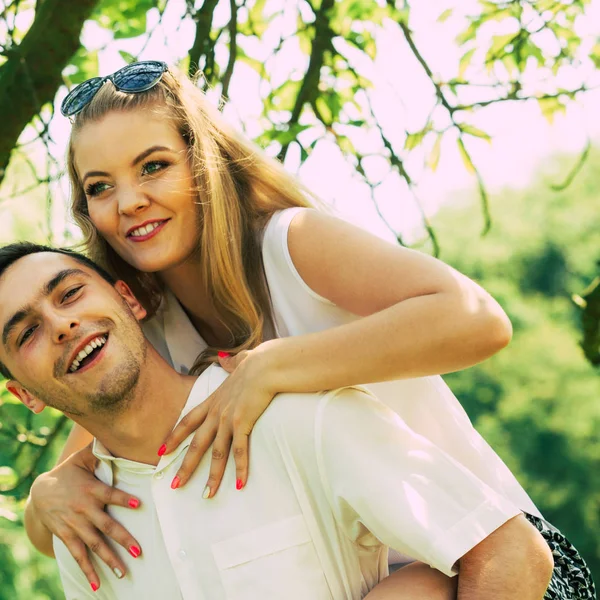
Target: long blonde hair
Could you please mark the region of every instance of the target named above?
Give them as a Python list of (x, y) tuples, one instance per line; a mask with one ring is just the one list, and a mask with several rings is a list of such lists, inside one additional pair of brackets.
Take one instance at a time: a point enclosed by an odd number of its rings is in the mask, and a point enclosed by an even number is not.
[[(119, 92), (111, 83), (104, 84), (92, 101), (74, 118), (68, 152), (68, 170), (72, 191), (72, 214), (84, 234), (83, 249), (93, 259), (128, 284), (151, 316), (155, 314), (164, 292), (156, 274), (140, 272), (121, 258), (99, 234), (89, 216), (86, 195), (75, 166), (74, 155), (74, 141), (78, 132), (89, 122), (97, 121), (111, 111), (164, 108), (188, 146), (189, 158), (198, 193), (200, 269), (204, 288), (201, 292), (212, 301), (220, 320), (231, 333), (230, 349), (235, 352), (255, 347), (264, 340), (265, 328), (274, 325), (269, 293), (263, 270), (260, 235), (271, 215), (276, 211), (291, 207), (308, 207), (319, 205), (319, 201), (276, 161), (232, 128), (199, 88), (183, 74), (170, 68), (157, 85), (145, 92), (135, 94)], [(209, 347), (196, 360), (192, 372), (198, 373), (215, 359), (217, 349)]]

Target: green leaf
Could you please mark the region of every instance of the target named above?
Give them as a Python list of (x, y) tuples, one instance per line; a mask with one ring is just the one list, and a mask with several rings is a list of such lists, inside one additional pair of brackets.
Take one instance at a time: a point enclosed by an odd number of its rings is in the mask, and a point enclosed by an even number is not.
[(596, 68), (600, 69), (600, 41), (593, 46), (593, 47), (590, 52), (589, 56)]
[(453, 8), (449, 8), (444, 11), (440, 15), (437, 20), (439, 23), (443, 23), (448, 20), (448, 18), (452, 15), (453, 11)]
[(65, 77), (71, 85), (76, 85), (88, 79), (98, 76), (99, 68), (97, 51), (88, 51), (85, 47), (81, 46), (73, 57), (70, 64), (65, 70)]
[(356, 156), (356, 149), (354, 145), (350, 139), (346, 136), (342, 135), (336, 135), (336, 141), (338, 146), (344, 155), (352, 155)]
[(457, 140), (458, 149), (464, 164), (468, 172), (474, 174), (476, 171), (475, 167), (462, 139), (460, 136)]
[(408, 151), (412, 150), (421, 144), (423, 140), (427, 133), (431, 132), (431, 123), (427, 123), (427, 125), (421, 130), (417, 132), (411, 133), (407, 133), (407, 135), (404, 146), (404, 149)]
[(468, 27), (463, 31), (456, 37), (456, 43), (459, 45), (463, 45), (467, 42), (475, 39), (479, 25), (478, 21), (471, 21)]
[(245, 63), (257, 72), (261, 77), (265, 77), (265, 68), (263, 62), (255, 58), (248, 56), (241, 46), (238, 45), (237, 50), (237, 59)]
[(295, 104), (302, 82), (303, 81), (298, 81), (288, 80), (279, 87), (271, 92), (267, 100), (267, 105), (270, 105), (273, 109), (291, 111)]
[(510, 50), (507, 50), (507, 46), (515, 42), (518, 35), (518, 33), (509, 33), (511, 34), (496, 35), (492, 37), (492, 42), (486, 56), (486, 63), (500, 59), (505, 53), (510, 53)]
[(18, 476), (16, 472), (12, 468), (7, 466), (2, 466), (4, 467), (0, 467), (0, 491), (10, 489), (16, 484), (18, 480)]
[(312, 39), (308, 31), (299, 31), (296, 36), (299, 42), (300, 50), (306, 55), (310, 55), (312, 51), (312, 46), (313, 44)]
[(459, 67), (458, 78), (463, 79), (466, 71), (470, 64), (472, 58), (476, 51), (476, 48), (472, 48), (465, 53), (461, 58), (459, 62)]
[(439, 132), (434, 143), (432, 150), (427, 159), (426, 164), (434, 173), (438, 166), (441, 155), (441, 147), (442, 139), (444, 134), (441, 132)]
[(470, 135), (475, 137), (482, 138), (488, 141), (491, 141), (491, 136), (482, 130), (472, 125), (468, 124), (460, 124), (459, 127), (462, 132)]
[(136, 57), (130, 53), (123, 50), (119, 50), (119, 53), (124, 60), (127, 64), (130, 64), (137, 61), (137, 57)]
[(158, 6), (158, 0), (105, 0), (98, 5), (92, 17), (103, 27), (113, 31), (114, 39), (121, 39), (137, 37), (145, 33), (147, 25), (146, 16), (148, 11), (152, 8)]
[(558, 112), (564, 113), (566, 111), (566, 107), (562, 101), (558, 98), (551, 97), (553, 98), (539, 98), (538, 101), (539, 106), (543, 115), (548, 121), (551, 125), (553, 123), (555, 114)]
[(248, 14), (248, 20), (252, 25), (254, 31), (259, 39), (263, 37), (262, 36), (266, 31), (270, 22), (276, 15), (271, 15), (267, 20), (264, 16), (264, 11), (266, 0), (256, 0)]

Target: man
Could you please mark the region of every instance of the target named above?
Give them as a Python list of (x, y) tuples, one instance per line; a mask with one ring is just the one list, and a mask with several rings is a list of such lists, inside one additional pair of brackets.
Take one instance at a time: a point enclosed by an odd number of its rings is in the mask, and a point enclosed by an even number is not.
[(168, 456), (156, 457), (156, 448), (181, 417), (207, 397), (228, 375), (214, 365), (197, 378), (181, 375), (168, 366), (144, 338), (139, 323), (146, 313), (123, 282), (116, 282), (80, 255), (29, 244), (16, 244), (0, 250), (0, 367), (10, 379), (6, 387), (35, 413), (53, 405), (95, 435), (94, 454), (99, 458), (97, 477), (142, 499), (139, 510), (110, 509), (147, 549), (139, 560), (121, 552), (129, 570), (127, 577), (115, 578), (103, 562), (95, 561), (101, 576), (101, 587), (95, 594), (62, 542), (55, 539), (55, 550), (67, 598), (258, 599), (362, 599), (387, 573), (387, 546), (452, 576), (460, 571), (457, 598), (461, 599), (541, 600), (552, 574), (552, 556), (544, 540), (517, 509), (432, 444), (412, 432), (401, 420), (369, 393), (357, 388), (314, 394), (280, 394), (263, 415), (252, 433), (251, 479), (241, 492), (234, 489), (235, 470), (229, 465), (221, 492), (209, 502), (202, 499), (210, 458), (205, 458), (185, 488), (174, 491), (169, 487), (191, 438)]

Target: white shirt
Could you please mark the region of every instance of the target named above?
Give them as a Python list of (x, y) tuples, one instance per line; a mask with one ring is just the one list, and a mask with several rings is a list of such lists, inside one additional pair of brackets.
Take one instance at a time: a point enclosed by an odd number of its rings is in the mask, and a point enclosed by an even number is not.
[[(192, 437), (154, 467), (111, 456), (98, 441), (94, 446), (98, 478), (142, 499), (137, 511), (109, 505), (108, 511), (140, 541), (143, 554), (135, 560), (120, 547), (115, 548), (127, 565), (128, 575), (119, 581), (102, 561), (93, 558), (102, 583), (95, 594), (64, 544), (55, 537), (54, 547), (67, 599), (214, 600), (359, 600), (387, 574), (388, 545), (451, 576), (455, 561), (520, 510), (428, 441), (410, 430), (394, 413), (365, 390), (348, 388), (327, 393), (278, 395), (255, 426), (251, 439), (250, 474), (246, 488), (235, 490), (235, 464), (230, 457), (220, 490), (212, 500), (201, 499), (211, 462), (208, 452), (187, 485), (175, 491), (169, 487)], [(226, 372), (213, 365), (197, 380), (181, 416), (199, 404), (227, 378)]]
[[(470, 470), (483, 482), (504, 496), (524, 511), (542, 518), (540, 512), (503, 461), (474, 428), (461, 404), (440, 375), (372, 384), (365, 386), (402, 418), (409, 427), (432, 442)], [(264, 269), (271, 299), (276, 329), (276, 337), (294, 336), (321, 331), (351, 322), (360, 318), (319, 295), (306, 284), (294, 266), (288, 248), (288, 230), (292, 219), (304, 208), (292, 208), (275, 213), (264, 231), (262, 250)], [(168, 292), (156, 316), (144, 325), (144, 333), (162, 356), (179, 371), (187, 373), (200, 353), (206, 345), (174, 296)], [(390, 552), (390, 564), (406, 561), (406, 557)]]

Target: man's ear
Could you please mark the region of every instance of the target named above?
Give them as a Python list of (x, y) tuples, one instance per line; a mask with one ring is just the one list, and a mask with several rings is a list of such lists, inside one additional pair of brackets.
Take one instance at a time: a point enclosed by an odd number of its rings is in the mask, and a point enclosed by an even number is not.
[(7, 390), (17, 398), (34, 413), (38, 414), (43, 411), (46, 406), (46, 404), (35, 396), (33, 395), (25, 388), (15, 380), (9, 380), (6, 384)]
[(129, 306), (137, 320), (140, 321), (146, 318), (147, 312), (137, 299), (127, 284), (124, 281), (120, 280), (115, 283), (115, 288)]

